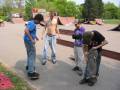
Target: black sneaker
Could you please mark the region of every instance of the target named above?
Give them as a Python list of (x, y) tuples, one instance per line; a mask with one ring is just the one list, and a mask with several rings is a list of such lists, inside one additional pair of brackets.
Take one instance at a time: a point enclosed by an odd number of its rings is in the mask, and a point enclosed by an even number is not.
[(98, 74), (97, 72), (96, 77), (99, 77), (99, 73)]
[(72, 69), (74, 71), (79, 71), (81, 69), (77, 66)]
[(83, 79), (78, 83), (82, 84), (86, 84), (88, 82), (86, 78)]
[(92, 86), (97, 82), (97, 78), (90, 78), (88, 81), (88, 86)]
[(28, 66), (26, 66), (26, 70), (28, 70)]
[(80, 71), (77, 71), (78, 75), (82, 76), (83, 75), (83, 71), (82, 70), (78, 70)]
[(28, 77), (32, 80), (35, 80), (39, 79), (39, 73), (34, 72), (32, 73), (28, 73)]
[(52, 63), (55, 64), (56, 64), (57, 61), (56, 60), (52, 60)]
[(43, 61), (42, 64), (42, 65), (46, 65), (47, 61)]

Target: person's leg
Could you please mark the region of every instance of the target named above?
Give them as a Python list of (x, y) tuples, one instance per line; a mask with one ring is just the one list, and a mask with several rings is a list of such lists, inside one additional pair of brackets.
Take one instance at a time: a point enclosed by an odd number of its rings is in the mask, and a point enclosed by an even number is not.
[(79, 66), (82, 71), (84, 66), (83, 63), (83, 57), (84, 59), (83, 48), (81, 47), (77, 47), (77, 52), (78, 56), (77, 54), (78, 58), (78, 66)]
[(79, 70), (78, 63), (78, 59), (77, 48), (78, 47), (74, 46), (74, 51), (75, 63), (75, 67), (73, 69), (74, 71)]
[(88, 78), (88, 84), (89, 86), (93, 86), (94, 85), (96, 81), (95, 82), (96, 78), (96, 68), (97, 70), (96, 63), (96, 59), (98, 55), (98, 54), (97, 50), (92, 50), (92, 48), (89, 52), (88, 57), (88, 76), (87, 74)]
[(99, 76), (99, 69), (101, 61), (102, 51), (101, 51), (97, 53), (99, 54), (98, 55), (96, 61), (97, 67), (96, 72), (96, 76)]
[(79, 63), (78, 62), (78, 53), (77, 48), (78, 47), (74, 46), (74, 51), (75, 63), (77, 67)]
[(80, 47), (74, 46), (74, 50), (75, 62), (76, 66), (73, 70), (75, 71), (78, 70), (82, 72), (83, 66), (83, 51), (82, 47)]
[(29, 44), (31, 43), (27, 42), (24, 42), (26, 48), (27, 54), (27, 59), (26, 70), (28, 70), (29, 59), (30, 57), (29, 58), (30, 54), (29, 56), (30, 49), (30, 45)]
[(47, 60), (48, 50), (49, 40), (49, 36), (46, 35), (44, 41), (44, 46), (42, 56), (42, 64), (45, 65)]
[(26, 44), (28, 43), (24, 41), (25, 46), (27, 54), (27, 61), (26, 70), (28, 70), (28, 66), (29, 54), (29, 48), (30, 48), (28, 44)]
[(88, 68), (89, 76), (90, 78), (95, 76), (96, 74), (96, 59), (98, 55), (98, 54), (97, 50), (92, 50), (92, 48), (89, 52), (88, 57)]
[(84, 84), (88, 82), (87, 78), (88, 80), (87, 76), (88, 78), (88, 63), (87, 61), (86, 66), (84, 72), (84, 74), (83, 79), (78, 83), (83, 84)]
[(50, 47), (52, 52), (51, 55), (51, 59), (54, 65), (56, 62), (56, 36), (52, 36), (50, 40)]
[(31, 44), (30, 46), (29, 44), (29, 53), (28, 54), (29, 58), (28, 63), (28, 73), (34, 73), (35, 71), (35, 65), (36, 55), (36, 51), (35, 44)]
[(29, 77), (33, 80), (35, 80), (39, 78), (39, 74), (35, 72), (35, 66), (36, 54), (36, 50), (35, 45), (28, 42), (25, 42), (25, 46), (27, 51), (28, 60), (27, 58), (27, 73)]

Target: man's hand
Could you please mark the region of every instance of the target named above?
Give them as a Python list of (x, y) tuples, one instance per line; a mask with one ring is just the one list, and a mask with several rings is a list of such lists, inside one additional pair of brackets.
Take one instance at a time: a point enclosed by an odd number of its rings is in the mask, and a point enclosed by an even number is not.
[(88, 52), (85, 52), (84, 55), (84, 63), (87, 63), (88, 61)]
[(40, 38), (36, 37), (36, 40), (39, 41), (39, 39)]
[(92, 47), (93, 51), (94, 50), (98, 49), (98, 47)]
[(35, 44), (36, 43), (35, 40), (32, 40), (32, 43)]
[(88, 57), (86, 56), (85, 55), (83, 63), (87, 64), (88, 60)]

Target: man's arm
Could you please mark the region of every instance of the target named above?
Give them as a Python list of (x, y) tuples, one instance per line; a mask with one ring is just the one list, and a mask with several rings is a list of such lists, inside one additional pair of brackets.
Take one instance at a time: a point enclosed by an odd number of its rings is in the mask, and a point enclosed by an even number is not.
[(58, 38), (60, 38), (60, 33), (58, 29), (57, 28), (57, 24), (56, 26), (56, 30), (55, 28), (57, 35), (58, 33)]
[(47, 27), (44, 27), (46, 28), (42, 31), (42, 35), (41, 39), (43, 40), (43, 38), (47, 30)]
[(35, 42), (30, 34), (29, 29), (28, 31), (28, 27), (27, 29), (26, 27), (24, 31), (27, 36), (28, 34), (28, 36), (33, 43), (35, 43)]
[(44, 27), (46, 27), (46, 23), (44, 22), (40, 22), (39, 24)]
[(108, 44), (108, 41), (106, 40), (104, 40), (101, 44), (95, 47), (93, 47), (93, 49), (97, 49), (104, 46), (104, 45)]
[(55, 28), (57, 35), (58, 33), (58, 38), (60, 38), (60, 33), (57, 26), (58, 26), (58, 19), (57, 17), (57, 21), (56, 28)]

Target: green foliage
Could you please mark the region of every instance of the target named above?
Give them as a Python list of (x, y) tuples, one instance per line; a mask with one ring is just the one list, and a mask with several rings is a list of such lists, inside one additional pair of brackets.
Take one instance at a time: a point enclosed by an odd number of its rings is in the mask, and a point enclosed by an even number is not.
[(109, 24), (120, 24), (120, 20), (118, 19), (104, 19), (104, 23)]
[(120, 19), (120, 8), (119, 8), (112, 3), (108, 3), (104, 5), (104, 12), (103, 17), (106, 19)]
[(118, 13), (117, 13), (119, 21), (120, 19), (120, 6), (118, 9)]
[[(81, 5), (76, 5), (75, 2), (70, 1), (72, 0), (67, 1), (69, 0), (25, 0), (25, 6), (24, 10), (23, 8), (18, 9), (20, 8), (13, 8), (12, 3), (14, 0), (3, 0), (6, 2), (0, 7), (0, 17), (1, 15), (3, 19), (4, 18), (6, 17), (8, 18), (7, 16), (12, 13), (23, 13), (24, 11), (24, 16), (25, 20), (28, 20), (32, 18), (32, 8), (36, 8), (45, 9), (48, 11), (52, 11), (59, 12), (57, 13), (61, 16), (73, 16), (79, 19), (83, 19), (86, 18), (94, 20), (92, 19), (97, 18), (114, 19), (120, 19), (120, 7), (115, 6), (113, 3), (111, 3), (103, 4), (102, 0), (85, 0), (85, 3)], [(21, 0), (15, 0), (19, 6), (19, 1)]]
[(37, 2), (36, 7), (41, 8), (43, 8), (47, 10), (48, 11), (54, 11), (58, 12), (60, 16), (73, 16), (77, 18), (81, 18), (82, 14), (82, 9), (81, 11), (82, 7), (81, 5), (76, 5), (75, 2), (64, 0), (37, 0)]
[(27, 20), (31, 19), (33, 15), (32, 14), (32, 8), (35, 7), (36, 4), (34, 3), (36, 3), (35, 0), (25, 0), (25, 12), (24, 19)]
[(102, 0), (85, 0), (85, 4), (82, 6), (84, 6), (83, 11), (83, 18), (88, 18), (86, 19), (92, 20), (96, 18), (101, 18), (103, 13), (103, 5)]

